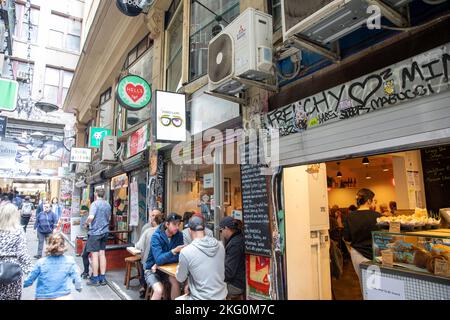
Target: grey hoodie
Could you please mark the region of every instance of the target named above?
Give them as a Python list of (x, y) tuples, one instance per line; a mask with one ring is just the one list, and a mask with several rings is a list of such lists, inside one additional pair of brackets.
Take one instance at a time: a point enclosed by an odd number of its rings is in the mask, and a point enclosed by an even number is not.
[(180, 251), (179, 264), (177, 270), (176, 277), (179, 282), (183, 282), (188, 278), (190, 294), (189, 298), (193, 300), (224, 300), (227, 295), (227, 290), (225, 280), (225, 269), (224, 264), (225, 254), (225, 250), (222, 244), (214, 238), (207, 236), (201, 239), (197, 239)]

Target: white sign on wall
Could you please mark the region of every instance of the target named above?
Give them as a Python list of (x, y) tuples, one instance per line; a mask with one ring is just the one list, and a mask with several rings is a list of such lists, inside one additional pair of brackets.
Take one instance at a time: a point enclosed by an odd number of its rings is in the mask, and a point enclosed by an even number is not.
[(186, 96), (183, 94), (161, 91), (156, 91), (156, 140), (159, 142), (177, 142), (186, 141)]
[(209, 188), (213, 188), (214, 186), (214, 174), (212, 173), (208, 173), (210, 174), (205, 174), (203, 177), (203, 188), (205, 189)]
[(137, 181), (133, 181), (130, 185), (130, 221), (129, 225), (132, 227), (137, 227), (139, 222), (139, 208), (138, 195), (139, 197), (138, 189), (138, 185)]
[(91, 162), (91, 158), (92, 152), (90, 148), (73, 148), (71, 149), (70, 158), (70, 162), (79, 163), (89, 163)]
[(405, 300), (405, 282), (401, 280), (385, 277), (380, 274), (379, 277), (380, 277), (379, 282), (375, 285), (368, 286), (366, 290), (366, 296), (367, 300)]

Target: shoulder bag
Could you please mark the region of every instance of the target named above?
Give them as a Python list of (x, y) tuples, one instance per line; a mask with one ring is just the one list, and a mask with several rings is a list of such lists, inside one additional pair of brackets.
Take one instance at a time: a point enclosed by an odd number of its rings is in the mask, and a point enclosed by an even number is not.
[(7, 285), (16, 281), (19, 280), (22, 274), (22, 270), (20, 266), (16, 263), (12, 262), (0, 262), (0, 284), (3, 285)]

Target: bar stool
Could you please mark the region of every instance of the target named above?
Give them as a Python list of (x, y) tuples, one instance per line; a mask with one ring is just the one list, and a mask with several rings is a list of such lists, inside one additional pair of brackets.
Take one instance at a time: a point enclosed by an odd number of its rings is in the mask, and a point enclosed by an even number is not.
[[(132, 256), (125, 258), (126, 267), (126, 271), (124, 283), (124, 284), (128, 290), (129, 288), (129, 282), (134, 279), (140, 279), (141, 277), (141, 271), (139, 265), (141, 258), (140, 254), (135, 256)], [(131, 274), (131, 270), (133, 266), (137, 269), (137, 275), (132, 276)]]

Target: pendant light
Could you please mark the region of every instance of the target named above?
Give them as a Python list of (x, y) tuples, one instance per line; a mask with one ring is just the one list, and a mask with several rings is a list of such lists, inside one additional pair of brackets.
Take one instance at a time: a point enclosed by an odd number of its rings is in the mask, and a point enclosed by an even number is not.
[(362, 161), (362, 164), (366, 166), (368, 166), (370, 162), (369, 161), (368, 157), (364, 157)]
[(336, 177), (338, 178), (342, 178), (342, 174), (340, 170), (340, 162), (337, 162), (338, 167), (338, 171)]

